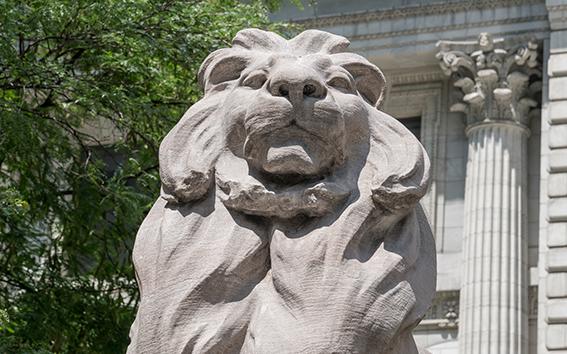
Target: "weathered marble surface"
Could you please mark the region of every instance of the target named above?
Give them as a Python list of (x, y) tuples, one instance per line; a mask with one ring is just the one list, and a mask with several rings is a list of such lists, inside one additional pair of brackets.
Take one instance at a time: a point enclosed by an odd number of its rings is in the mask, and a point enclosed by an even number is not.
[(211, 53), (202, 66), (198, 77), (206, 95), (192, 107), (163, 141), (160, 150), (162, 193), (139, 230), (133, 256), (142, 299), (131, 332), (130, 353), (372, 353), (405, 354), (418, 353), (410, 333), (429, 307), (435, 292), (435, 249), (431, 230), (417, 201), (425, 194), (429, 178), (429, 161), (421, 144), (399, 122), (378, 110), (385, 84), (381, 71), (359, 55), (344, 52), (349, 43), (345, 38), (311, 29), (288, 41), (272, 33), (251, 29), (238, 32), (231, 47)]

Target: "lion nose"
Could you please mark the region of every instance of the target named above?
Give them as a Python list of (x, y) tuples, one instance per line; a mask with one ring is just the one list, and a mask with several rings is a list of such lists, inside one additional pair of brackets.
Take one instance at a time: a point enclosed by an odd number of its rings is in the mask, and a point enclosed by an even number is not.
[(308, 97), (315, 98), (323, 98), (326, 92), (324, 86), (320, 81), (313, 77), (290, 78), (282, 77), (273, 77), (269, 84), (269, 91), (274, 96), (286, 97), (293, 103), (302, 101)]

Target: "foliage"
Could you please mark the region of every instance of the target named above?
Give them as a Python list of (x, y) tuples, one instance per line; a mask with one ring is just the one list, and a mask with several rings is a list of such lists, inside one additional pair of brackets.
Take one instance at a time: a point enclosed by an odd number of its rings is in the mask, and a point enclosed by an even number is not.
[(157, 149), (162, 138), (200, 94), (196, 81), (196, 72), (204, 57), (213, 50), (228, 45), (236, 32), (244, 27), (257, 27), (286, 32), (293, 28), (269, 23), (266, 5), (275, 6), (276, 2), (224, 0), (194, 1), (167, 0), (3, 0), (0, 7), (0, 353), (116, 353), (124, 351), (128, 343), (128, 331), (138, 299), (130, 255), (136, 230), (158, 194)]

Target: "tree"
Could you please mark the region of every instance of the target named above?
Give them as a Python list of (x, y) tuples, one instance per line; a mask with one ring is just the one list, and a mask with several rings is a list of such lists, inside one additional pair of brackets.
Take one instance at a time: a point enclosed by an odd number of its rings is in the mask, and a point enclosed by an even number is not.
[(133, 319), (138, 297), (130, 256), (136, 230), (158, 194), (159, 184), (157, 157), (159, 142), (200, 94), (196, 81), (196, 73), (204, 57), (213, 50), (227, 45), (238, 30), (247, 27), (268, 27), (279, 32), (293, 30), (285, 25), (270, 24), (265, 5), (275, 6), (276, 1), (242, 3), (236, 0), (187, 1), (169, 0), (4, 0), (0, 5), (0, 352), (19, 352), (118, 353), (124, 351), (128, 343), (128, 330)]

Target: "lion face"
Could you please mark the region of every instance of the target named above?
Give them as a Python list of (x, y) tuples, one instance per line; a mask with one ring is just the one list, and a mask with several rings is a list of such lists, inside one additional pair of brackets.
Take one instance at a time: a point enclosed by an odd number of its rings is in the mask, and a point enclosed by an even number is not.
[[(295, 176), (301, 178), (319, 177), (329, 173), (336, 167), (343, 163), (345, 156), (345, 118), (341, 107), (346, 95), (356, 95), (353, 78), (346, 70), (333, 64), (329, 57), (319, 54), (303, 56), (269, 54), (254, 63), (243, 72), (231, 94), (231, 98), (226, 107), (228, 112), (242, 112), (233, 118), (241, 121), (229, 125), (233, 130), (238, 123), (243, 131), (243, 139), (230, 147), (234, 153), (246, 159), (252, 168), (272, 176)], [(245, 102), (245, 110), (238, 109)]]
[[(288, 41), (273, 33), (249, 28), (238, 33), (231, 47), (213, 52), (202, 64), (199, 74), (199, 81), (205, 92), (203, 99), (190, 108), (182, 119), (163, 141), (160, 150), (160, 171), (162, 182), (162, 196), (169, 201), (185, 203), (203, 198), (214, 184), (220, 189), (217, 195), (227, 207), (249, 214), (289, 218), (299, 214), (320, 216), (331, 210), (362, 184), (368, 185), (374, 201), (383, 204), (394, 199), (396, 209), (406, 209), (417, 202), (427, 187), (427, 168), (421, 146), (401, 124), (376, 109), (382, 99), (385, 81), (380, 70), (360, 55), (344, 52), (349, 43), (345, 38), (321, 31), (309, 30)], [(392, 161), (390, 156), (404, 156), (406, 160)], [(362, 181), (361, 173), (365, 168), (366, 172)]]

